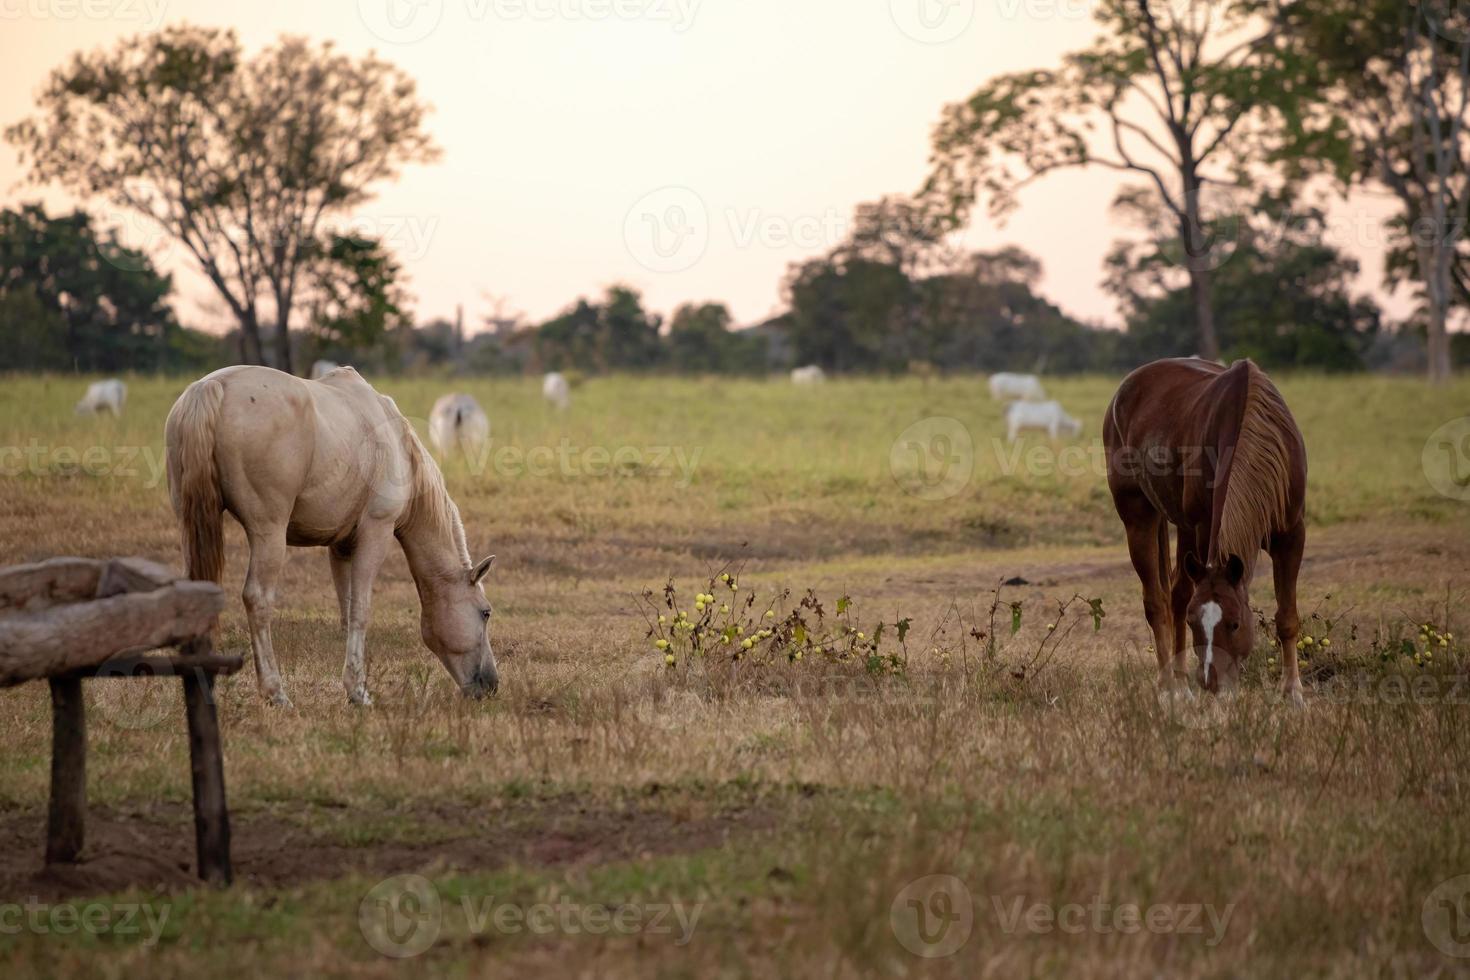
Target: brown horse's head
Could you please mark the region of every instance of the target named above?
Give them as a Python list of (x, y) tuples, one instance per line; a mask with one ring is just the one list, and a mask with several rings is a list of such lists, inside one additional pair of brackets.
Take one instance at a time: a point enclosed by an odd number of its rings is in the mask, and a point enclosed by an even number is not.
[(1196, 586), (1187, 607), (1186, 617), (1199, 663), (1198, 678), (1202, 687), (1212, 692), (1233, 689), (1238, 683), (1242, 667), (1254, 645), (1254, 633), (1247, 589), (1245, 561), (1233, 554), (1221, 563), (1202, 567), (1192, 554), (1186, 557), (1186, 572)]
[(421, 635), (425, 644), (439, 659), (467, 696), (479, 698), (497, 691), (499, 680), (497, 666), (489, 639), (490, 605), (480, 584), (495, 560), (492, 556), (450, 581), (440, 583), (422, 594)]

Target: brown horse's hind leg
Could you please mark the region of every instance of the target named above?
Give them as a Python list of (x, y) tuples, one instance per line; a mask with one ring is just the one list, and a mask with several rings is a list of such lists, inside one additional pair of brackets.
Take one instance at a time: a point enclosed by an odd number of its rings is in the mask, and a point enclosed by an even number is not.
[(1162, 516), (1141, 498), (1117, 501), (1120, 516), (1124, 519), (1130, 557), (1142, 585), (1145, 614), (1153, 634), (1159, 669), (1159, 685), (1166, 690), (1174, 688), (1174, 674), (1171, 666), (1172, 654), (1172, 624), (1161, 559), (1166, 553), (1161, 551), (1160, 540)]
[(276, 584), (287, 553), (285, 528), (268, 528), (258, 532), (247, 532), (251, 556), (242, 596), (247, 615), (259, 689), (272, 704), (289, 708), (291, 703), (284, 689), (274, 656), (271, 632), (271, 620), (276, 593)]
[(1305, 526), (1300, 522), (1293, 530), (1271, 536), (1268, 544), (1272, 562), (1277, 609), (1275, 618), (1281, 657), (1283, 693), (1298, 708), (1304, 704), (1299, 669), (1297, 647), (1300, 625), (1297, 604), (1297, 581), (1305, 544)]

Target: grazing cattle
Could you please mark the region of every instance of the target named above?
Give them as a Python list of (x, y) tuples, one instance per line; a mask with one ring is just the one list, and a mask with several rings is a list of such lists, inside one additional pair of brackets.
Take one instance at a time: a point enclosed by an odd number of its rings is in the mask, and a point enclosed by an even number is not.
[(90, 384), (83, 398), (75, 407), (75, 414), (94, 414), (106, 410), (115, 416), (122, 416), (126, 400), (126, 385), (121, 381), (114, 378)]
[(224, 564), (223, 513), (228, 512), (243, 526), (251, 552), (243, 595), (260, 691), (275, 705), (291, 704), (277, 669), (270, 622), (288, 546), (326, 547), (347, 641), (343, 680), (350, 702), (368, 705), (365, 641), (375, 576), (395, 541), (402, 547), (421, 602), (421, 637), (467, 696), (480, 697), (497, 689), (498, 673), (488, 634), (491, 609), (481, 586), (494, 558), (471, 562), (458, 510), (447, 493), (438, 467), (391, 399), (380, 395), (349, 367), (314, 383), (265, 367), (239, 366), (219, 370), (189, 386), (171, 410), (165, 429), (170, 495), (181, 529), (189, 577), (218, 583)]
[(810, 385), (821, 384), (826, 381), (826, 374), (820, 366), (812, 365), (794, 369), (791, 373), (791, 382), (798, 385)]
[(1006, 413), (1009, 441), (1016, 442), (1022, 431), (1033, 430), (1046, 431), (1054, 441), (1064, 434), (1076, 436), (1083, 430), (1081, 422), (1069, 416), (1057, 401), (1037, 402), (1018, 401), (1007, 406)]
[(1039, 378), (1035, 375), (1006, 373), (996, 373), (989, 378), (989, 388), (992, 399), (999, 401), (1046, 401), (1046, 395)]
[(327, 360), (318, 360), (313, 363), (310, 373), (311, 380), (319, 380), (329, 373), (339, 368), (338, 363)]
[[(1276, 605), (1275, 625), (1280, 647), (1284, 693), (1298, 706), (1302, 701), (1297, 655), (1298, 632), (1297, 579), (1305, 542), (1306, 452), (1302, 436), (1280, 393), (1262, 371), (1247, 359), (1228, 367), (1197, 359), (1172, 359), (1149, 364), (1127, 376), (1103, 419), (1109, 486), (1118, 514), (1125, 525), (1131, 560), (1142, 583), (1146, 618), (1153, 632), (1162, 686), (1169, 690), (1182, 679), (1187, 691), (1186, 630), (1192, 635), (1201, 686), (1212, 692), (1234, 687), (1255, 639), (1247, 589), (1263, 547), (1272, 558)], [(1171, 571), (1169, 552), (1169, 524), (1177, 528), (1177, 558)]]
[(442, 455), (448, 455), (457, 451), (469, 456), (477, 454), (489, 439), (490, 425), (488, 418), (476, 400), (470, 395), (456, 393), (443, 396), (437, 400), (432, 409), (429, 421), (429, 436), (433, 448)]
[(563, 374), (556, 372), (552, 372), (545, 375), (543, 382), (543, 398), (560, 411), (564, 411), (569, 408), (571, 402), (570, 387), (569, 382)]

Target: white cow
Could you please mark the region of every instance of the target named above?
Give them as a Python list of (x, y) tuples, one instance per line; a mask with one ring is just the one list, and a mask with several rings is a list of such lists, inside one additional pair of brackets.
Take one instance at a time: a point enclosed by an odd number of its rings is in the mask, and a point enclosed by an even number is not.
[(568, 381), (564, 375), (558, 372), (551, 372), (545, 375), (543, 383), (543, 397), (560, 411), (568, 410), (571, 402), (570, 386)]
[(808, 385), (821, 384), (826, 381), (826, 375), (822, 368), (816, 365), (795, 368), (791, 373), (791, 381), (798, 385)]
[(76, 414), (94, 414), (104, 410), (121, 417), (126, 401), (126, 385), (121, 381), (114, 378), (90, 384), (83, 399), (75, 406)]
[(1023, 430), (1045, 430), (1054, 441), (1064, 434), (1075, 436), (1082, 432), (1082, 424), (1067, 414), (1058, 401), (1035, 402), (1017, 401), (1007, 406), (1006, 415), (1009, 441), (1015, 442)]
[(430, 441), (435, 450), (444, 457), (458, 450), (468, 456), (476, 454), (489, 439), (490, 425), (487, 415), (471, 395), (454, 393), (445, 395), (438, 399), (432, 409), (429, 422)]
[(996, 373), (989, 378), (989, 386), (992, 399), (1000, 401), (1013, 401), (1018, 400), (1040, 402), (1047, 398), (1038, 376), (1008, 373)]
[(332, 371), (338, 369), (339, 365), (335, 362), (327, 360), (318, 360), (312, 364), (310, 375), (311, 380), (318, 380)]

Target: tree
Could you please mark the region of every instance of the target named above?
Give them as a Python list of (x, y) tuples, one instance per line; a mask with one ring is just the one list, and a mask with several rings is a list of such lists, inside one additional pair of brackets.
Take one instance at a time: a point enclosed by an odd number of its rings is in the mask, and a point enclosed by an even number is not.
[(53, 181), (86, 198), (100, 198), (154, 222), (188, 251), (238, 321), (243, 361), (266, 363), (259, 330), (264, 316), (274, 315), (274, 366), (291, 371), (290, 324), (301, 284), (328, 222), (369, 200), (371, 187), (396, 175), (403, 164), (434, 159), (438, 153), (422, 125), (426, 109), (418, 100), (412, 79), (374, 56), (356, 59), (291, 36), (248, 59), (232, 31), (176, 26), (126, 39), (111, 50), (78, 55), (52, 74), (39, 98), (38, 114), (6, 130), (37, 182)]
[(1094, 13), (1104, 32), (1091, 48), (1066, 56), (1061, 67), (999, 76), (982, 86), (969, 100), (947, 107), (934, 133), (931, 173), (921, 194), (958, 225), (983, 197), (996, 218), (1014, 209), (1019, 191), (1058, 169), (1095, 166), (1147, 176), (1179, 241), (1189, 277), (1200, 354), (1212, 358), (1218, 354), (1214, 308), (1211, 303), (1212, 244), (1208, 236), (1208, 188), (1240, 181), (1252, 164), (1270, 160), (1284, 136), (1281, 121), (1293, 115), (1282, 50), (1278, 0), (1099, 0)]
[(728, 307), (717, 303), (681, 305), (673, 314), (667, 339), (670, 366), (676, 371), (690, 373), (760, 373), (765, 369), (766, 343), (763, 338), (731, 329), (732, 320)]
[[(1319, 209), (1292, 205), (1284, 198), (1264, 194), (1253, 210), (1254, 217), (1232, 232), (1234, 243), (1231, 256), (1212, 279), (1212, 303), (1222, 312), (1220, 341), (1227, 358), (1249, 357), (1269, 368), (1298, 367), (1332, 371), (1360, 370), (1381, 326), (1381, 310), (1369, 299), (1351, 295), (1360, 266), (1327, 242), (1325, 214)], [(1192, 301), (1187, 284), (1179, 280), (1178, 240), (1162, 236), (1149, 241), (1119, 243), (1108, 257), (1106, 287), (1119, 301), (1127, 321), (1127, 348), (1136, 361), (1190, 354), (1194, 339), (1186, 318)], [(1139, 195), (1124, 199), (1119, 208), (1135, 212), (1159, 207), (1152, 199)], [(1156, 216), (1143, 214), (1144, 223), (1155, 224)]]
[(645, 311), (639, 293), (625, 286), (612, 286), (600, 304), (582, 298), (568, 311), (540, 326), (535, 333), (535, 348), (538, 360), (547, 368), (561, 369), (572, 368), (590, 372), (604, 372), (612, 370), (645, 370), (659, 365), (663, 352), (659, 334), (662, 319)]
[(399, 282), (400, 268), (378, 240), (367, 238), (334, 236), (311, 266), (313, 271), (311, 328), (319, 352), (349, 359), (364, 353), (384, 352), (398, 331), (411, 326), (411, 316), (406, 310), (409, 299)]
[(155, 272), (147, 257), (118, 243), (112, 232), (96, 232), (88, 215), (79, 211), (63, 217), (50, 218), (38, 204), (0, 212), (0, 346), (11, 348), (2, 356), (9, 367), (32, 369), (78, 369), (89, 372), (168, 367), (179, 328), (168, 302), (172, 280)]
[(1405, 233), (1389, 264), (1390, 282), (1411, 270), (1424, 298), (1429, 378), (1437, 382), (1447, 380), (1453, 367), (1447, 321), (1456, 295), (1465, 296), (1464, 230), (1470, 211), (1470, 137), (1466, 126), (1470, 111), (1470, 17), (1463, 6), (1450, 2), (1388, 0), (1302, 0), (1292, 10), (1293, 35), (1304, 57), (1297, 59), (1303, 91), (1312, 93), (1325, 121), (1320, 127), (1323, 137), (1294, 152), (1305, 167), (1314, 164), (1353, 181), (1374, 183), (1391, 190), (1403, 208), (1397, 226)]

